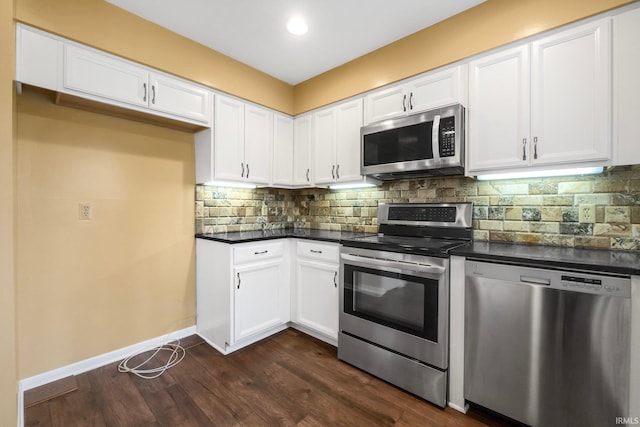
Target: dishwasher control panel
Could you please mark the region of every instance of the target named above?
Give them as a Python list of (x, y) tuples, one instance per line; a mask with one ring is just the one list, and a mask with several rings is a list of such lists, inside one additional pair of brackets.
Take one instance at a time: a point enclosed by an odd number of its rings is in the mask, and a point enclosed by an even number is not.
[(467, 260), (465, 264), (466, 270), (464, 275), (474, 277), (506, 281), (518, 284), (537, 286), (553, 289), (605, 296), (612, 296), (630, 298), (631, 292), (631, 282), (630, 277), (603, 273), (604, 274), (586, 271), (575, 271), (559, 269), (551, 269), (526, 266)]

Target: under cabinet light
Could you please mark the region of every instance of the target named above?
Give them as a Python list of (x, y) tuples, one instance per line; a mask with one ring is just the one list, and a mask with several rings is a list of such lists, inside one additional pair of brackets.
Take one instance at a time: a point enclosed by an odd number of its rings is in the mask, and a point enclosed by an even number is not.
[(330, 185), (328, 189), (336, 190), (351, 189), (364, 188), (368, 188), (375, 187), (381, 185), (381, 181), (374, 178), (368, 176), (364, 176), (360, 181), (350, 182), (347, 183)]
[(213, 181), (211, 182), (207, 182), (203, 184), (206, 186), (229, 187), (234, 188), (255, 189), (257, 185), (253, 184), (245, 183), (229, 181)]
[(587, 168), (559, 169), (555, 170), (529, 171), (525, 171), (502, 173), (480, 175), (476, 176), (478, 180), (521, 179), (524, 178), (553, 177), (560, 176), (580, 175), (597, 174), (602, 173), (605, 167), (589, 167)]

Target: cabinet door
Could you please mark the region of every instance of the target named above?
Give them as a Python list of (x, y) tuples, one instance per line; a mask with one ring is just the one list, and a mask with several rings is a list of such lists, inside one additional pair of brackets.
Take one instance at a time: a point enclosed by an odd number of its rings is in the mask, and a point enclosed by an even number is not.
[(214, 143), (215, 178), (219, 180), (239, 181), (243, 181), (245, 176), (244, 147), (244, 103), (235, 99), (219, 95), (215, 98)]
[(613, 134), (616, 153), (614, 164), (619, 165), (640, 164), (640, 104), (640, 55), (638, 55), (638, 46), (640, 46), (640, 8), (623, 13), (614, 18), (613, 45), (613, 115), (614, 127)]
[(278, 114), (274, 114), (273, 143), (273, 170), (272, 174), (273, 180), (273, 184), (289, 186), (293, 184), (294, 145), (294, 122), (292, 118)]
[(409, 111), (411, 114), (456, 103), (460, 103), (463, 101), (462, 86), (462, 72), (463, 66), (456, 66), (439, 71), (430, 73), (419, 79), (413, 80), (408, 86), (408, 98), (407, 103)]
[(161, 74), (151, 73), (150, 77), (151, 91), (149, 100), (151, 109), (207, 124), (211, 122), (212, 117), (210, 109), (210, 99), (211, 93), (205, 89), (176, 78)]
[(283, 314), (284, 310), (282, 306), (283, 294), (282, 283), (286, 273), (283, 267), (283, 259), (278, 259), (273, 261), (255, 264), (250, 264), (234, 268), (234, 294), (235, 298), (234, 305), (234, 339), (237, 341), (288, 321)]
[(249, 182), (257, 184), (269, 184), (271, 180), (271, 163), (273, 132), (273, 113), (266, 109), (251, 105), (245, 105), (245, 138), (244, 142), (245, 148), (245, 177)]
[(116, 101), (147, 108), (150, 91), (148, 84), (148, 73), (145, 69), (108, 55), (71, 45), (64, 45), (64, 60), (63, 85), (65, 89), (77, 91), (107, 100)]
[(336, 108), (336, 180), (339, 182), (346, 182), (361, 179), (360, 168), (361, 157), (360, 152), (361, 143), (360, 139), (360, 130), (362, 126), (363, 114), (362, 99), (359, 99), (338, 105)]
[(610, 158), (610, 45), (610, 29), (609, 18), (605, 18), (533, 42), (532, 93), (532, 121), (533, 155), (532, 164), (572, 163), (577, 161), (606, 160)]
[(301, 259), (298, 259), (297, 267), (296, 317), (295, 321), (300, 324), (337, 340), (338, 332), (339, 304), (338, 271), (338, 266)]
[(294, 146), (293, 150), (294, 154), (293, 165), (293, 186), (310, 186), (312, 173), (310, 165), (311, 161), (310, 156), (312, 136), (311, 115), (308, 115), (294, 119)]
[(59, 78), (59, 73), (61, 69), (61, 62), (62, 42), (18, 25), (17, 30), (16, 69), (16, 80), (20, 82), (51, 90), (58, 90)]
[(469, 65), (469, 100), (468, 117), (469, 135), (467, 140), (469, 157), (468, 168), (470, 172), (503, 168), (523, 167), (529, 165), (530, 70), (529, 63), (529, 46), (525, 45), (506, 50), (471, 61)]
[(408, 108), (408, 100), (403, 85), (397, 85), (386, 89), (372, 93), (366, 96), (364, 102), (364, 123), (367, 124), (405, 115), (407, 114)]
[(324, 185), (333, 183), (335, 180), (335, 171), (336, 165), (335, 160), (336, 156), (335, 152), (336, 148), (336, 119), (335, 121), (336, 112), (334, 108), (330, 108), (314, 113), (314, 119), (313, 130), (314, 134), (313, 145), (313, 168), (314, 184)]

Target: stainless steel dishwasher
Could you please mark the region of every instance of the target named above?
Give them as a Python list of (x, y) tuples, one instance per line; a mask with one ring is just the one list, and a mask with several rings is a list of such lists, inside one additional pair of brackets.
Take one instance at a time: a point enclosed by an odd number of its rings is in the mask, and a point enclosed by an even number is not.
[(466, 260), (464, 394), (466, 400), (531, 426), (599, 426), (616, 425), (616, 417), (629, 416), (631, 283), (629, 276), (584, 271), (552, 269), (472, 260)]

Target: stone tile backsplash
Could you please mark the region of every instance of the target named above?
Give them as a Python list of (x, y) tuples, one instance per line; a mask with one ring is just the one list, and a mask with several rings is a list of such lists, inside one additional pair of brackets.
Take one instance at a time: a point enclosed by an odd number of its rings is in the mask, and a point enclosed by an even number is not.
[[(268, 188), (249, 190), (202, 186), (196, 186), (196, 232), (200, 233), (296, 227), (375, 233), (378, 202), (474, 202), (474, 239), (480, 240), (576, 247), (640, 250), (640, 165), (608, 169), (602, 175), (528, 179), (507, 181), (477, 181), (471, 178), (454, 177), (393, 181), (372, 189), (346, 190), (310, 189), (291, 190)], [(579, 223), (580, 205), (595, 205), (595, 223)]]

